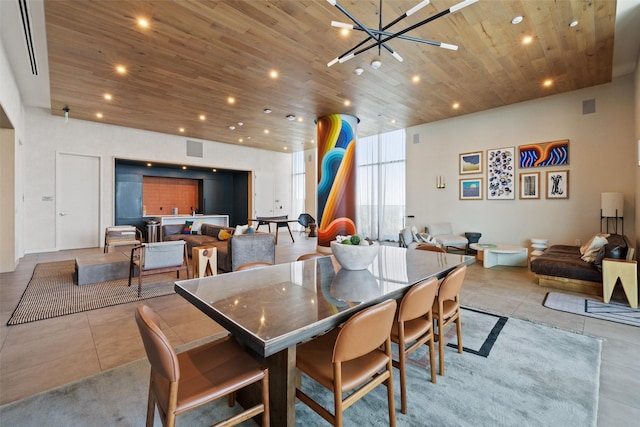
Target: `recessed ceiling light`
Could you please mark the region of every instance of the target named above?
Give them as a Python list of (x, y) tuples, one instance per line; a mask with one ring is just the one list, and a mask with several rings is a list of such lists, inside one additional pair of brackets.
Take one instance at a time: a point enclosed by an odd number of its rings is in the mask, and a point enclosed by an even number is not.
[(271, 70), (269, 74), (272, 79), (274, 79), (278, 78), (279, 74), (278, 71), (274, 70)]
[(392, 124), (395, 124), (396, 122), (395, 118), (394, 120), (393, 118), (391, 121)]
[(203, 121), (206, 120), (206, 116), (202, 114), (199, 116), (199, 120)]
[(265, 134), (269, 134), (269, 129), (265, 129), (264, 132)]
[(570, 22), (569, 26), (572, 27), (576, 27), (578, 24), (579, 23), (578, 20), (574, 20)]
[(262, 111), (266, 114), (270, 114), (272, 111), (271, 109), (266, 108)]
[(289, 150), (288, 149), (286, 146), (282, 148), (285, 150)]
[(350, 106), (351, 104), (350, 100), (345, 100), (344, 103), (345, 106)]
[(150, 167), (152, 166), (152, 163), (147, 163), (147, 166)]
[(232, 132), (233, 131), (237, 128), (233, 125), (230, 125), (229, 128)]
[(364, 70), (363, 68), (359, 67), (354, 70), (354, 72), (357, 76), (358, 74), (358, 76), (363, 74)]
[(149, 22), (147, 19), (143, 18), (139, 18), (137, 21), (139, 27), (144, 28), (148, 28), (149, 26)]
[(126, 69), (124, 66), (120, 65), (119, 65), (117, 66), (116, 67), (116, 71), (120, 74), (125, 74), (127, 70)]
[(458, 102), (456, 102), (452, 104), (452, 108), (455, 109), (459, 109), (460, 105)]
[(522, 43), (525, 44), (529, 44), (533, 41), (533, 37), (531, 36), (525, 36), (524, 38), (523, 36)]
[(186, 166), (182, 166), (182, 169), (185, 170), (188, 168)]
[(109, 101), (112, 100), (112, 95), (107, 93), (105, 94), (104, 95), (104, 99)]
[(342, 30), (341, 28), (340, 34), (345, 37), (349, 35), (350, 33), (350, 31), (348, 29), (344, 28)]
[(237, 122), (237, 125), (241, 127), (241, 125), (242, 127), (244, 123), (242, 122)]
[(295, 115), (290, 114), (286, 116), (286, 119), (290, 121), (294, 121), (296, 119)]
[(213, 167), (212, 172), (216, 173), (214, 172), (217, 172), (217, 170), (218, 169), (214, 168)]
[(235, 98), (231, 96), (229, 96), (227, 100), (228, 104), (234, 104), (235, 102)]
[(551, 87), (553, 84), (553, 80), (549, 79), (548, 79), (543, 82), (543, 86), (547, 87)]
[(421, 82), (420, 81), (420, 76), (418, 75), (414, 75), (412, 78), (412, 82), (415, 83)]
[(243, 138), (239, 138), (238, 141), (241, 143), (244, 141)]
[(99, 112), (97, 114), (96, 112), (96, 117), (98, 118), (102, 118), (103, 116), (103, 114)]
[(515, 16), (511, 21), (511, 23), (515, 25), (521, 23), (523, 20), (523, 16)]
[(183, 133), (185, 130), (183, 127), (180, 127), (179, 130), (179, 132)]
[(303, 117), (298, 117), (297, 121), (299, 122), (303, 122)]

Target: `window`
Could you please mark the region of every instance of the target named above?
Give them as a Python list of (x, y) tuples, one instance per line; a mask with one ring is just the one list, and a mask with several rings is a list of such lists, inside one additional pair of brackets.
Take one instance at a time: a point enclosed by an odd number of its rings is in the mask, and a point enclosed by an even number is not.
[(405, 139), (405, 130), (400, 130), (358, 139), (356, 146), (357, 192), (356, 220), (358, 231), (365, 237), (380, 240), (397, 240), (399, 231), (402, 227), (405, 214), (405, 166), (406, 162)]
[(291, 218), (297, 218), (299, 214), (305, 212), (305, 172), (304, 151), (299, 151), (292, 154), (292, 209)]

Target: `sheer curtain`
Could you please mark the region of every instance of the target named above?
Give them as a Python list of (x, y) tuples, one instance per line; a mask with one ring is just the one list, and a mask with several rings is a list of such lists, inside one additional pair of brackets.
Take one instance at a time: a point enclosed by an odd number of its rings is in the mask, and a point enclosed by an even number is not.
[[(292, 154), (292, 193), (293, 193), (290, 218), (293, 219), (297, 219), (300, 214), (305, 212), (305, 176), (304, 151), (299, 151)], [(302, 229), (302, 225), (296, 224), (295, 228)], [(295, 225), (292, 222), (291, 227)]]
[(397, 240), (399, 231), (402, 227), (405, 209), (405, 130), (399, 130), (377, 135), (358, 139), (356, 146), (357, 188), (357, 195), (356, 220), (358, 232), (365, 237), (369, 237), (375, 240)]

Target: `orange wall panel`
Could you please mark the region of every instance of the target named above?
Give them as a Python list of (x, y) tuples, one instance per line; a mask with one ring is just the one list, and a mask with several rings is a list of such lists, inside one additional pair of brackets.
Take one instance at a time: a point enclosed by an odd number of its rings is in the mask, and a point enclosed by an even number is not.
[(172, 214), (172, 208), (178, 207), (178, 214), (191, 214), (192, 210), (199, 210), (199, 180), (195, 179), (143, 176), (143, 209), (146, 215), (168, 215)]

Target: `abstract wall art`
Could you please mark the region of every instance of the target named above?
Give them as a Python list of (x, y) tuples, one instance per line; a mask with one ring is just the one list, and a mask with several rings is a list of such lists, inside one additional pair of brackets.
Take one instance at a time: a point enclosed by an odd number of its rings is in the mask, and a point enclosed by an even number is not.
[(487, 150), (487, 200), (493, 200), (514, 199), (515, 171), (515, 147), (508, 147), (496, 149)]
[(525, 168), (566, 165), (569, 164), (569, 140), (563, 140), (541, 143), (537, 143), (519, 146), (519, 168)]
[(549, 199), (569, 199), (569, 170), (559, 170), (557, 171), (547, 171), (546, 176), (546, 187), (547, 185), (546, 198)]
[(460, 184), (459, 197), (460, 200), (479, 200), (483, 199), (483, 188), (482, 178), (474, 178), (472, 179), (460, 179), (459, 186)]
[(463, 153), (459, 155), (459, 174), (475, 174), (482, 173), (483, 153), (482, 151), (479, 152)]

